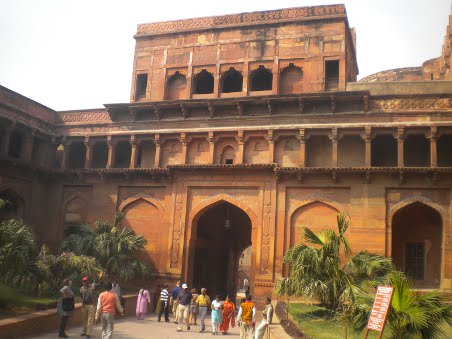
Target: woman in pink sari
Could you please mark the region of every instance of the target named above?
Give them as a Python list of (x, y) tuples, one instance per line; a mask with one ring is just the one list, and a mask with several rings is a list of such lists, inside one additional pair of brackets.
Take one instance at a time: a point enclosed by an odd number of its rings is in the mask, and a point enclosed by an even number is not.
[(137, 299), (136, 310), (136, 315), (138, 320), (144, 320), (145, 314), (146, 316), (148, 305), (149, 302), (150, 304), (150, 297), (149, 292), (145, 289), (141, 289), (139, 292)]

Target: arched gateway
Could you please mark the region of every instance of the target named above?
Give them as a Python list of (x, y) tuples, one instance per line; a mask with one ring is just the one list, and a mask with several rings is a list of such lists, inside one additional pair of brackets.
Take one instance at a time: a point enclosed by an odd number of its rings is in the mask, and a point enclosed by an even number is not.
[(190, 286), (199, 289), (203, 287), (207, 288), (209, 294), (220, 294), (224, 296), (228, 294), (235, 295), (239, 286), (238, 275), (239, 260), (244, 250), (252, 244), (252, 222), (249, 215), (245, 211), (234, 204), (223, 199), (200, 210), (192, 219), (188, 255), (188, 262), (185, 275)]

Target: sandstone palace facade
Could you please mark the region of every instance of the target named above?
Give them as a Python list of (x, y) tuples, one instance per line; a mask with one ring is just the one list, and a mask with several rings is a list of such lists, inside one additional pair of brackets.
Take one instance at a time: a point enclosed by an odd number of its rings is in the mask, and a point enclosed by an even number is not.
[(316, 230), (336, 227), (337, 212), (348, 212), (352, 221), (347, 235), (354, 250), (366, 249), (392, 257), (399, 268), (414, 278), (417, 287), (452, 290), (452, 122), (451, 21), (448, 28), (441, 56), (418, 67), (384, 71), (358, 81), (354, 30), (349, 27), (345, 7), (340, 5), (286, 9), (138, 25), (130, 103), (106, 104), (104, 108), (57, 112), (5, 88), (0, 87), (0, 196), (15, 202), (1, 217), (21, 216), (34, 228), (39, 239), (55, 246), (65, 237), (65, 230), (74, 223), (113, 219), (115, 212), (126, 212), (125, 224), (148, 239), (146, 254), (155, 271), (157, 281), (171, 283), (180, 277), (191, 286), (208, 288), (212, 293), (236, 291), (239, 257), (251, 245), (251, 292), (259, 298), (271, 294), (276, 279), (285, 274), (282, 258), (286, 250), (301, 240), (303, 225)]

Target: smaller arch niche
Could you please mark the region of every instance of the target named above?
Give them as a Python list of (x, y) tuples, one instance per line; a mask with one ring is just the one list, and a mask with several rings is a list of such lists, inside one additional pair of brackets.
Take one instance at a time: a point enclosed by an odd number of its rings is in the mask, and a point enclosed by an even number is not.
[(234, 68), (232, 67), (222, 75), (222, 93), (242, 92), (243, 86), (243, 77), (241, 73)]
[(19, 195), (15, 192), (9, 189), (6, 190), (0, 193), (0, 199), (1, 199), (7, 202), (5, 206), (0, 210), (0, 221), (5, 220), (21, 218), (23, 217), (24, 204), (22, 200)]
[(209, 72), (206, 69), (202, 69), (202, 71), (195, 75), (193, 81), (194, 88), (193, 93), (194, 94), (210, 94), (214, 92), (214, 76)]
[(279, 92), (283, 94), (297, 93), (301, 93), (303, 90), (303, 72), (302, 68), (294, 65), (294, 63), (289, 63), (289, 65), (283, 69), (280, 76), (279, 87)]
[(250, 79), (251, 91), (261, 91), (272, 90), (272, 84), (273, 76), (270, 70), (266, 68), (262, 65), (261, 64), (258, 68), (250, 73)]
[(222, 164), (226, 164), (231, 165), (235, 163), (235, 151), (233, 147), (229, 145), (225, 147), (224, 147), (221, 154), (221, 159), (220, 163)]
[(185, 76), (178, 71), (175, 72), (175, 73), (168, 78), (166, 85), (166, 99), (169, 100), (175, 100), (182, 99), (186, 98), (186, 94), (187, 80)]

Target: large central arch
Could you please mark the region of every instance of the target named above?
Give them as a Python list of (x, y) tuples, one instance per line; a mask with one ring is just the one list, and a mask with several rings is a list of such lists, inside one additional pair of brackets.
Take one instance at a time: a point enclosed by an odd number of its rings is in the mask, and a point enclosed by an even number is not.
[[(225, 194), (213, 198), (196, 207), (189, 216), (189, 225), (187, 235), (188, 250), (186, 256), (184, 271), (184, 278), (190, 286), (199, 289), (203, 287), (207, 288), (209, 295), (219, 294), (223, 295), (228, 294), (235, 295), (239, 286), (238, 273), (239, 261), (243, 251), (253, 243), (254, 229), (256, 222), (256, 215), (245, 205)], [(252, 255), (251, 266), (254, 266), (254, 255)], [(230, 229), (226, 229), (227, 220), (229, 220)], [(254, 275), (249, 279), (254, 282)]]

